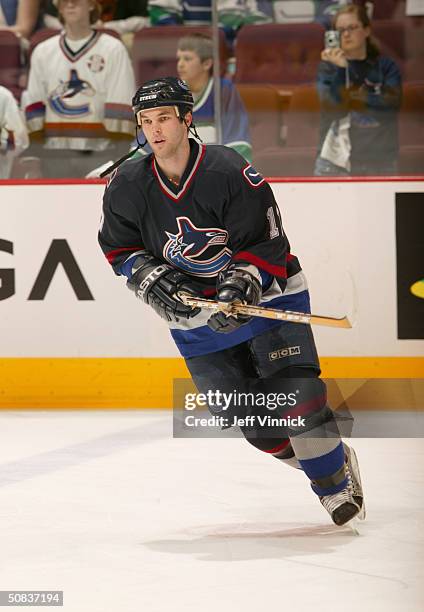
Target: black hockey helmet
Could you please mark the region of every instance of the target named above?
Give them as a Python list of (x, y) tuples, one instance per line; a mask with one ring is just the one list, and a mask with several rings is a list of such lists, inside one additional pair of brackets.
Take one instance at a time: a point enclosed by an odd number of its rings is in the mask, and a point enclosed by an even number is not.
[(150, 80), (143, 84), (136, 92), (132, 100), (132, 107), (136, 116), (139, 111), (165, 106), (177, 106), (181, 119), (187, 114), (187, 112), (192, 111), (194, 104), (194, 100), (191, 92), (186, 83), (182, 80), (178, 78), (169, 76), (158, 79)]
[[(184, 81), (175, 77), (164, 77), (162, 78), (148, 81), (141, 86), (136, 92), (132, 100), (132, 106), (136, 119), (136, 133), (137, 147), (125, 155), (101, 173), (99, 177), (103, 178), (127, 159), (133, 155), (138, 149), (145, 146), (147, 140), (145, 139), (143, 143), (139, 141), (139, 133), (140, 127), (137, 119), (137, 115), (139, 111), (166, 106), (177, 106), (180, 120), (183, 123), (185, 115), (193, 109), (194, 101), (191, 91)], [(188, 129), (197, 139), (201, 141), (193, 121), (188, 128)]]

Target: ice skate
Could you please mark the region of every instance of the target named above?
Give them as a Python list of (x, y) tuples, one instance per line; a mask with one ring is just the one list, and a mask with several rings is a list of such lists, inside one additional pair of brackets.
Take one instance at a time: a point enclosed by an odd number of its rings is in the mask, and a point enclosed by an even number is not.
[(335, 524), (341, 526), (356, 518), (363, 520), (365, 517), (365, 507), (358, 463), (355, 451), (345, 443), (343, 443), (346, 458), (345, 467), (346, 474), (348, 481), (347, 487), (338, 493), (320, 497), (321, 503), (328, 512)]

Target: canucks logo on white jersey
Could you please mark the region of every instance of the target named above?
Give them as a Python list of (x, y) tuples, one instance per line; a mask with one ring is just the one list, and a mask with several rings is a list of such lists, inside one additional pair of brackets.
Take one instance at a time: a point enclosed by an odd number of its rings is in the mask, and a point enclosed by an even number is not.
[(168, 240), (163, 249), (164, 258), (177, 267), (190, 274), (203, 277), (215, 276), (228, 265), (231, 258), (231, 250), (226, 247), (228, 240), (228, 232), (219, 228), (197, 228), (188, 217), (177, 217), (178, 232), (174, 234), (167, 232)]
[(74, 98), (79, 94), (88, 97), (93, 97), (96, 92), (89, 82), (79, 78), (77, 70), (71, 69), (69, 80), (64, 82), (62, 81), (51, 93), (48, 98), (49, 104), (53, 111), (59, 115), (69, 117), (79, 117), (84, 116), (90, 113), (90, 107), (89, 103), (77, 103)]

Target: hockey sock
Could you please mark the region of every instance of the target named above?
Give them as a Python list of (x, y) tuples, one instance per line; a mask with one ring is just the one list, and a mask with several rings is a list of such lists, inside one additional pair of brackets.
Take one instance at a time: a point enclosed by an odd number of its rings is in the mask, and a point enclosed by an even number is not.
[(329, 438), (323, 439), (309, 439), (306, 446), (301, 439), (295, 438), (294, 445), (296, 449), (296, 455), (303, 470), (310, 480), (312, 489), (317, 495), (322, 496), (334, 494), (339, 492), (347, 486), (347, 478), (345, 472), (345, 455), (343, 445), (340, 439)]

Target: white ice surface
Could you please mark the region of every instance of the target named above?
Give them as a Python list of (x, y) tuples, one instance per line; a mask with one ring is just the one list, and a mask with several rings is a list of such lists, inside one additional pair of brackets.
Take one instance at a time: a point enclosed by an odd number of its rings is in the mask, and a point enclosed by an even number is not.
[(64, 590), (64, 608), (66, 612), (296, 612), (363, 612), (422, 611), (424, 607), (424, 521), (424, 441), (420, 439), (360, 439), (354, 441), (362, 469), (368, 516), (357, 537), (347, 528), (334, 526), (309, 487), (304, 475), (257, 451), (242, 439), (173, 439), (170, 412), (0, 412), (0, 590)]

